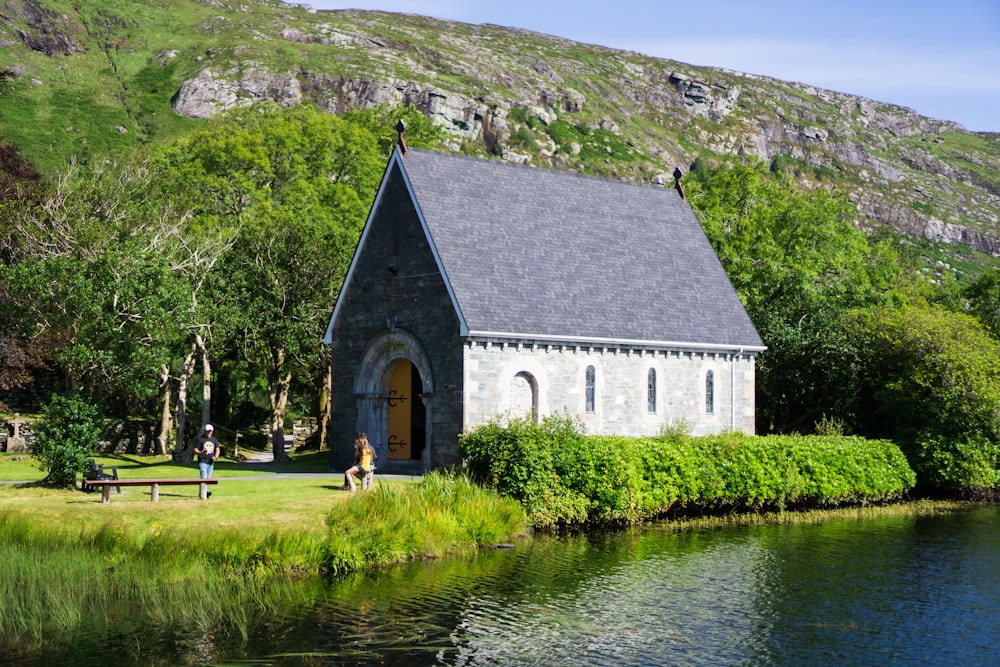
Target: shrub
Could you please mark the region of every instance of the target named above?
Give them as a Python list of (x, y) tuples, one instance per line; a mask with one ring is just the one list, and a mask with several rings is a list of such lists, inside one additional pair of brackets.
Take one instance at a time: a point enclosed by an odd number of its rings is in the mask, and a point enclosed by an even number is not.
[(572, 422), (556, 419), (538, 425), (519, 419), (505, 427), (496, 421), (461, 437), (460, 444), (474, 478), (520, 501), (537, 528), (579, 525), (628, 524), (677, 510), (748, 510), (891, 500), (899, 497), (915, 484), (915, 475), (899, 448), (889, 441), (840, 436), (749, 436), (737, 432), (693, 438), (675, 429), (667, 429), (661, 437), (584, 436)]
[(839, 417), (834, 416), (832, 417), (828, 416), (824, 413), (819, 421), (815, 422), (815, 431), (816, 435), (825, 436), (840, 436), (845, 434), (847, 427), (845, 420)]
[(582, 456), (584, 448), (579, 445), (583, 430), (571, 419), (549, 416), (540, 425), (527, 418), (514, 418), (506, 421), (494, 420), (459, 438), (460, 450), (472, 479), (520, 502), (536, 527), (553, 527), (560, 524), (583, 523), (588, 516), (589, 502), (566, 484), (560, 483), (554, 456), (558, 451), (560, 458), (559, 469), (565, 472), (572, 468), (572, 458)]
[(76, 476), (86, 470), (89, 458), (98, 442), (101, 425), (101, 414), (97, 407), (80, 398), (69, 398), (54, 394), (49, 403), (43, 406), (43, 416), (36, 428), (35, 441), (31, 447), (31, 452), (41, 469), (48, 473), (41, 483), (57, 487), (71, 487), (75, 485)]
[(958, 438), (945, 438), (939, 435), (925, 434), (917, 439), (914, 464), (922, 482), (936, 488), (951, 491), (968, 491), (974, 494), (983, 489), (992, 489), (1000, 484), (1000, 473), (997, 469), (997, 463), (1000, 458), (1000, 448), (988, 438), (974, 434), (967, 434)]

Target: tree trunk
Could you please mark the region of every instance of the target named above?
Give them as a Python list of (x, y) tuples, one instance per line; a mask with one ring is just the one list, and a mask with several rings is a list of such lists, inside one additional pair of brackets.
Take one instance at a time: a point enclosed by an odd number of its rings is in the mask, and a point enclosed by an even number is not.
[(186, 450), (186, 444), (184, 440), (184, 433), (186, 417), (186, 405), (189, 381), (193, 373), (196, 360), (197, 344), (192, 340), (191, 349), (182, 366), (180, 377), (178, 383), (178, 393), (176, 413), (176, 436), (173, 457), (175, 461), (190, 462), (193, 458)]
[(171, 408), (172, 398), (171, 383), (171, 379), (168, 366), (165, 364), (161, 367), (160, 388), (162, 400), (162, 407), (160, 428), (155, 448), (155, 455), (165, 455), (168, 447), (168, 440), (173, 429), (173, 422)]
[(271, 351), (270, 367), (268, 372), (269, 388), (269, 399), (271, 411), (270, 424), (273, 461), (286, 461), (291, 460), (285, 450), (283, 426), (291, 378), (291, 373), (284, 368), (285, 362), (285, 349), (279, 347)]
[(332, 359), (328, 349), (324, 346), (321, 350), (321, 385), (318, 389), (317, 424), (319, 432), (318, 449), (321, 451), (329, 447), (329, 425), (331, 414)]
[(203, 396), (202, 425), (210, 423), (211, 419), (211, 366), (206, 345), (200, 335), (196, 335), (196, 343), (200, 349), (203, 369)]

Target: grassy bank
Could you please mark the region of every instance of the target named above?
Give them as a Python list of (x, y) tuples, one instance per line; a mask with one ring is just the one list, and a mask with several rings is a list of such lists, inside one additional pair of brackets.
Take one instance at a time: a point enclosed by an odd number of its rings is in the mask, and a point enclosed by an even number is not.
[[(255, 472), (224, 464), (216, 470), (221, 481), (208, 502), (197, 499), (197, 487), (163, 487), (158, 503), (150, 503), (148, 489), (127, 488), (102, 505), (99, 495), (16, 484), (0, 485), (0, 613), (4, 636), (35, 642), (52, 632), (63, 634), (84, 631), (87, 625), (135, 615), (139, 623), (186, 623), (204, 629), (223, 619), (228, 632), (241, 633), (266, 611), (279, 607), (297, 581), (323, 573), (340, 574), (419, 558), (471, 553), (497, 543), (514, 540), (526, 530), (526, 517), (518, 504), (472, 484), (465, 478), (430, 474), (421, 482), (378, 480), (374, 491), (351, 495), (338, 489), (343, 480), (337, 476), (293, 479), (244, 479)], [(129, 470), (128, 477), (191, 476), (190, 465), (178, 472), (162, 461)], [(28, 469), (6, 470), (8, 462), (17, 468), (23, 461), (0, 460), (5, 477), (22, 475)], [(121, 460), (107, 460), (122, 471)]]
[[(244, 479), (262, 470), (225, 463), (218, 472), (222, 480), (210, 501), (199, 501), (194, 487), (164, 488), (159, 503), (150, 503), (148, 490), (128, 489), (105, 506), (94, 494), (17, 485), (0, 485), (0, 610), (0, 639), (25, 650), (89, 635), (100, 636), (106, 628), (132, 624), (138, 638), (158, 628), (183, 628), (182, 636), (201, 636), (214, 631), (239, 636), (267, 624), (269, 616), (295, 606), (308, 592), (303, 583), (322, 585), (317, 573), (339, 574), (421, 558), (466, 554), (514, 538), (525, 530), (526, 517), (520, 505), (458, 477), (428, 474), (421, 482), (379, 480), (374, 492), (351, 495), (339, 490), (338, 476), (285, 479)], [(805, 512), (727, 514), (657, 523), (660, 530), (696, 530), (769, 522), (811, 522), (842, 518), (874, 518), (884, 513), (923, 514), (956, 509), (957, 504), (905, 503), (889, 507), (865, 507)], [(141, 466), (129, 469), (128, 476), (156, 476), (137, 460), (107, 459), (107, 464)], [(172, 472), (168, 463), (156, 461), (149, 465), (161, 476), (189, 476), (190, 466)], [(3, 476), (22, 476), (3, 467), (25, 463), (0, 458)], [(306, 460), (290, 465), (318, 470), (319, 463)]]

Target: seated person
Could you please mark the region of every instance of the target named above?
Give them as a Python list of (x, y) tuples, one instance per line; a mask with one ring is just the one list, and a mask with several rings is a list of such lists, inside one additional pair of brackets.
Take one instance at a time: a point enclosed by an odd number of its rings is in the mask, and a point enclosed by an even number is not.
[(368, 441), (365, 433), (359, 433), (356, 437), (354, 445), (355, 449), (354, 465), (345, 471), (345, 485), (341, 488), (352, 492), (356, 490), (354, 476), (363, 477), (373, 470), (374, 452)]

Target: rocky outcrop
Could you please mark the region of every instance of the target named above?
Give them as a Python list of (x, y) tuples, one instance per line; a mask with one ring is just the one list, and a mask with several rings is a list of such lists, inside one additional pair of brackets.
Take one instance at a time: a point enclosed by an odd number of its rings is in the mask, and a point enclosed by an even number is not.
[[(67, 16), (42, 6), (38, 0), (24, 0), (20, 2), (8, 3), (0, 13), (0, 17), (20, 38), (29, 49), (43, 53), (49, 56), (69, 56), (84, 50), (75, 36), (80, 27)], [(16, 27), (21, 23), (25, 27)]]
[(680, 73), (672, 72), (669, 76), (669, 82), (680, 92), (683, 97), (685, 107), (692, 115), (703, 116), (716, 120), (720, 120), (729, 114), (737, 103), (740, 93), (740, 86), (726, 86), (718, 83), (714, 84), (692, 78)]
[(302, 102), (302, 92), (298, 79), (292, 74), (273, 74), (265, 68), (252, 64), (243, 67), (217, 72), (211, 67), (207, 67), (198, 72), (195, 77), (184, 82), (171, 104), (176, 113), (192, 118), (212, 118), (222, 112), (241, 107), (245, 107), (264, 100), (271, 100), (283, 107), (294, 107)]

